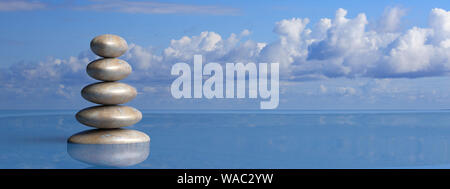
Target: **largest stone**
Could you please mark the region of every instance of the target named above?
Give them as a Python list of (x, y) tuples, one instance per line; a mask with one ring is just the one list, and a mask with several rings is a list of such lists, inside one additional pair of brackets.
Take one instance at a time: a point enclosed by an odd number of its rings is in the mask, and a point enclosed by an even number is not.
[(124, 144), (141, 143), (150, 141), (150, 137), (144, 133), (136, 130), (126, 129), (122, 129), (94, 129), (83, 131), (71, 136), (68, 140), (69, 143), (84, 144)]
[(118, 128), (132, 125), (138, 122), (142, 119), (142, 113), (138, 110), (134, 108), (128, 106), (114, 105), (110, 106), (96, 106), (87, 108), (80, 111), (76, 114), (76, 119), (81, 123), (88, 126), (99, 128)]

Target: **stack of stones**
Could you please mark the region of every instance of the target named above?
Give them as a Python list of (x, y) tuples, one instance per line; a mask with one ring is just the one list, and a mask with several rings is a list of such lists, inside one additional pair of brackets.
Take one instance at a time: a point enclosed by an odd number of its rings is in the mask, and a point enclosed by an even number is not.
[(136, 97), (137, 93), (136, 89), (129, 85), (116, 81), (126, 78), (132, 71), (131, 66), (125, 61), (117, 58), (125, 53), (128, 48), (127, 42), (119, 36), (108, 34), (95, 37), (91, 42), (90, 45), (92, 51), (101, 58), (89, 63), (86, 70), (89, 76), (102, 82), (95, 83), (87, 86), (82, 89), (81, 94), (83, 98), (89, 101), (100, 105), (87, 108), (80, 111), (76, 114), (76, 119), (84, 125), (97, 128), (92, 130), (85, 131), (74, 135), (69, 138), (69, 142), (83, 144), (117, 144), (134, 143), (149, 142), (150, 138), (144, 133), (135, 130), (121, 129), (121, 127), (133, 125), (142, 120), (142, 113), (136, 109), (128, 106), (118, 105), (128, 102)]

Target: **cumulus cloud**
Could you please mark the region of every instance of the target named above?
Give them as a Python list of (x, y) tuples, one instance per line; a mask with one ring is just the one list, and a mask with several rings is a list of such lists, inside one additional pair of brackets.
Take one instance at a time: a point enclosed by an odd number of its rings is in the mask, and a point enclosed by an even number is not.
[[(252, 62), (280, 62), (280, 78), (287, 81), (310, 80), (333, 78), (354, 78), (358, 77), (375, 78), (413, 78), (446, 75), (450, 72), (450, 12), (442, 9), (432, 9), (429, 16), (429, 26), (424, 28), (414, 27), (401, 31), (397, 27), (405, 11), (398, 8), (388, 8), (377, 23), (375, 28), (368, 27), (370, 23), (363, 12), (352, 18), (348, 18), (346, 9), (338, 9), (334, 18), (322, 18), (316, 23), (311, 24), (309, 18), (294, 18), (281, 20), (275, 23), (273, 31), (278, 37), (274, 42), (260, 42), (251, 40), (247, 36), (251, 35), (251, 31), (245, 29), (237, 33), (223, 36), (213, 31), (205, 31), (193, 36), (185, 36), (171, 40), (168, 46), (159, 52), (150, 47), (144, 47), (137, 44), (130, 44), (130, 49), (122, 58), (130, 63), (134, 69), (134, 73), (128, 79), (133, 82), (147, 83), (152, 82), (162, 83), (171, 81), (170, 69), (173, 64), (180, 62), (192, 63), (194, 54), (200, 54), (204, 56), (206, 62), (216, 62), (220, 63), (235, 62), (247, 63)], [(0, 90), (12, 90), (27, 93), (26, 86), (52, 85), (61, 96), (68, 96), (68, 91), (73, 84), (88, 83), (88, 78), (84, 72), (85, 65), (98, 57), (87, 51), (76, 56), (65, 59), (52, 58), (35, 63), (19, 63), (5, 69), (0, 69)], [(344, 95), (352, 95), (356, 93), (355, 89), (343, 87), (337, 90)], [(148, 92), (156, 91), (143, 85), (142, 90)], [(320, 90), (326, 93), (327, 87), (321, 85)]]
[[(326, 36), (322, 39), (311, 39), (308, 48), (307, 56), (294, 63), (290, 69), (294, 71), (294, 76), (301, 77), (307, 75), (313, 76), (317, 78), (324, 77), (330, 78), (335, 77), (365, 77), (384, 78), (405, 77), (409, 78), (442, 75), (447, 74), (450, 70), (448, 69), (449, 63), (448, 43), (450, 32), (446, 26), (450, 20), (448, 18), (449, 12), (441, 9), (433, 9), (430, 14), (430, 27), (426, 28), (422, 28), (414, 27), (402, 33), (398, 32), (389, 32), (395, 29), (391, 27), (385, 27), (384, 31), (371, 30), (367, 28), (368, 22), (365, 14), (359, 14), (354, 18), (346, 18), (347, 11), (339, 8), (333, 21), (321, 21), (329, 24), (322, 24), (326, 28)], [(381, 25), (388, 26), (398, 22), (402, 15), (398, 9), (391, 9), (388, 14), (389, 19), (381, 19)]]
[(3, 0), (1, 1), (0, 2), (0, 11), (29, 11), (31, 10), (42, 9), (46, 7), (46, 4), (40, 2), (34, 1), (15, 0)]
[(192, 62), (193, 56), (196, 54), (201, 54), (206, 58), (208, 62), (216, 62), (220, 63), (231, 62), (248, 62), (255, 61), (266, 44), (254, 42), (250, 40), (242, 41), (242, 37), (244, 37), (250, 33), (248, 30), (244, 30), (238, 35), (233, 33), (228, 37), (224, 39), (217, 33), (208, 31), (202, 32), (198, 35), (189, 37), (185, 36), (177, 40), (171, 40), (169, 47), (165, 48), (163, 52), (162, 57), (165, 62), (175, 63), (180, 62)]
[(306, 30), (306, 26), (309, 22), (309, 19), (291, 18), (293, 19), (282, 20), (276, 23), (274, 31), (280, 38), (276, 41), (268, 44), (262, 49), (258, 57), (258, 62), (278, 62), (280, 65), (280, 78), (287, 78), (290, 74), (290, 70), (289, 68), (292, 63), (298, 61), (302, 57), (307, 56), (307, 42), (306, 37), (310, 34), (310, 29)]

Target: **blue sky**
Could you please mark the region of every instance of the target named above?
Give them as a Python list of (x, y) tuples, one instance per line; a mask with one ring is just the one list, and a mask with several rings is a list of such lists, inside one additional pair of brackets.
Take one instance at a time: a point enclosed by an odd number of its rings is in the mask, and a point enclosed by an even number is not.
[[(0, 30), (2, 34), (0, 49), (0, 55), (5, 61), (0, 66), (6, 66), (22, 60), (35, 61), (49, 56), (66, 57), (77, 54), (81, 51), (86, 50), (86, 40), (103, 33), (114, 33), (127, 37), (127, 41), (137, 43), (142, 45), (163, 48), (167, 46), (171, 39), (176, 39), (186, 35), (196, 35), (203, 31), (213, 31), (223, 35), (228, 35), (246, 29), (253, 31), (251, 38), (257, 41), (266, 41), (275, 40), (277, 36), (272, 31), (275, 22), (285, 19), (297, 17), (308, 17), (312, 23), (324, 17), (332, 18), (338, 8), (345, 8), (351, 18), (362, 11), (371, 19), (375, 20), (381, 15), (386, 7), (393, 6), (399, 6), (405, 8), (410, 14), (406, 14), (403, 25), (407, 27), (413, 25), (423, 26), (427, 24), (427, 16), (432, 8), (440, 7), (445, 8), (449, 3), (445, 1), (434, 1), (430, 2), (416, 1), (359, 1), (355, 0), (343, 1), (256, 1), (244, 1), (232, 0), (230, 1), (163, 1), (176, 4), (206, 6), (215, 6), (221, 8), (232, 9), (230, 13), (225, 12), (217, 15), (203, 14), (192, 12), (165, 14), (122, 13), (118, 12), (83, 10), (77, 10), (75, 6), (102, 4), (88, 1), (40, 1), (43, 7), (30, 10), (12, 10), (0, 12)], [(43, 42), (46, 47), (42, 47)]]
[(9, 100), (0, 101), (0, 109), (77, 109), (92, 105), (81, 98), (79, 92), (83, 86), (93, 82), (84, 71), (85, 64), (98, 58), (89, 51), (89, 42), (95, 36), (106, 33), (112, 33), (124, 37), (130, 45), (130, 51), (122, 57), (132, 65), (135, 72), (124, 81), (137, 87), (139, 96), (129, 104), (141, 109), (258, 109), (260, 100), (238, 99), (209, 100), (203, 99), (173, 99), (169, 91), (171, 81), (170, 66), (179, 61), (190, 62), (194, 53), (203, 54), (208, 62), (240, 61), (245, 62), (275, 61), (281, 63), (280, 104), (279, 109), (433, 109), (450, 108), (449, 88), (450, 50), (450, 3), (446, 1), (283, 1), (172, 1), (0, 1), (0, 58), (0, 98)]

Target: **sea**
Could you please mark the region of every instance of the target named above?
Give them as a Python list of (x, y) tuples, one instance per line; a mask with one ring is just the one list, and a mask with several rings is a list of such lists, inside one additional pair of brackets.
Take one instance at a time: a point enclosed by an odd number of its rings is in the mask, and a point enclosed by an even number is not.
[(229, 169), (359, 169), (367, 168), (374, 169), (433, 169), (450, 168), (450, 110), (279, 110), (275, 111), (245, 110), (170, 110), (159, 111), (153, 110), (143, 111), (143, 118), (141, 122), (127, 128), (142, 131), (151, 137), (150, 143), (142, 145), (77, 145), (67, 143), (67, 139), (72, 135), (91, 128), (84, 126), (76, 121), (75, 116), (76, 110), (0, 110), (0, 169), (58, 169), (62, 168), (79, 169), (113, 168), (128, 169), (208, 169), (212, 168)]

